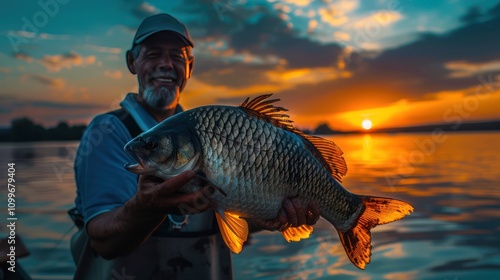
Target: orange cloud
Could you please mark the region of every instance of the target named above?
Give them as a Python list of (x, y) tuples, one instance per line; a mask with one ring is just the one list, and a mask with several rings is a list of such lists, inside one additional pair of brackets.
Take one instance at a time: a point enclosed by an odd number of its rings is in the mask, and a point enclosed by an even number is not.
[(382, 27), (392, 24), (402, 19), (403, 15), (396, 11), (392, 11), (384, 10), (382, 11), (378, 11), (373, 13), (369, 16), (361, 19), (355, 22), (354, 25), (357, 28), (368, 28), (367, 26), (368, 24), (376, 22), (377, 23)]
[(19, 52), (15, 54), (15, 58), (19, 60), (23, 60), (29, 63), (30, 63), (34, 60), (33, 59), (30, 55)]
[(108, 47), (93, 45), (87, 45), (88, 48), (94, 51), (95, 51), (103, 53), (115, 54), (119, 54), (123, 51), (120, 48)]
[(268, 71), (266, 74), (270, 81), (274, 82), (281, 83), (287, 88), (300, 84), (320, 83), (320, 82), (328, 80), (333, 80), (341, 78), (347, 78), (351, 77), (351, 73), (348, 71), (336, 70), (331, 67), (323, 67), (319, 68), (304, 68), (288, 70), (278, 70)]
[(452, 71), (448, 76), (452, 78), (458, 78), (471, 77), (476, 76), (482, 73), (493, 72), (500, 71), (500, 59), (495, 61), (488, 62), (482, 63), (475, 63), (463, 61), (455, 61), (444, 64), (446, 68)]
[(54, 88), (60, 89), (64, 87), (65, 83), (63, 79), (58, 78), (54, 78), (43, 75), (37, 74), (25, 74), (21, 76), (21, 80), (23, 80), (27, 78), (30, 78), (42, 84), (47, 85)]
[(341, 0), (334, 3), (329, 4), (329, 6), (325, 8), (320, 8), (318, 11), (322, 21), (331, 25), (332, 26), (339, 26), (349, 21), (347, 14), (354, 10), (359, 6), (359, 2), (356, 0)]
[(308, 26), (308, 32), (310, 33), (314, 31), (318, 25), (318, 22), (315, 20), (313, 19), (309, 21)]
[(333, 33), (334, 39), (341, 41), (349, 41), (350, 39), (350, 34), (349, 34), (345, 32), (338, 31)]
[(287, 13), (291, 12), (291, 8), (290, 7), (285, 5), (281, 3), (276, 3), (273, 7), (275, 10), (280, 11), (284, 13)]
[(298, 6), (303, 6), (301, 7), (309, 5), (311, 2), (311, 0), (285, 0), (284, 2), (288, 4), (292, 4)]
[(122, 78), (123, 75), (121, 71), (118, 70), (114, 71), (107, 71), (107, 69), (104, 73), (105, 76), (113, 79), (118, 79)]
[(57, 55), (49, 56), (51, 55), (46, 55), (38, 61), (50, 72), (59, 72), (63, 68), (70, 69), (75, 66), (82, 66), (94, 64), (96, 61), (96, 57), (92, 55), (84, 57), (79, 54), (75, 52), (71, 52), (63, 55)]

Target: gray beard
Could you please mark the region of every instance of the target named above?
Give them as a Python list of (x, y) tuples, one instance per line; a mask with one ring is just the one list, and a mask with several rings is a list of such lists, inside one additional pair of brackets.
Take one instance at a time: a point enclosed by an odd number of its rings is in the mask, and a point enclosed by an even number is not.
[(161, 87), (156, 90), (152, 87), (145, 88), (143, 93), (143, 97), (146, 103), (151, 107), (155, 109), (162, 109), (170, 105), (175, 101), (179, 87), (177, 86), (172, 90), (166, 87)]

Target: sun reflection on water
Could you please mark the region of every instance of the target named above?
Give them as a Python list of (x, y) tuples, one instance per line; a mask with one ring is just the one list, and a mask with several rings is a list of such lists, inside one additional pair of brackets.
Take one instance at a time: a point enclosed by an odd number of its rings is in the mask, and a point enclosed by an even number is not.
[[(311, 238), (295, 243), (287, 243), (278, 232), (262, 232), (252, 235), (250, 242), (239, 255), (233, 255), (235, 279), (331, 279), (333, 275), (341, 279), (500, 279), (500, 183), (500, 145), (492, 144), (500, 142), (500, 133), (449, 133), (444, 143), (434, 143), (433, 149), (423, 151), (418, 145), (429, 139), (429, 134), (374, 134), (329, 136), (343, 151), (348, 167), (348, 172), (342, 183), (349, 191), (358, 194), (392, 197), (407, 201), (415, 207), (415, 213), (404, 219), (372, 229), (372, 261), (363, 272), (350, 263), (332, 225), (323, 219), (318, 220)], [(77, 143), (27, 143), (14, 146), (0, 146), (0, 160), (5, 163), (15, 160), (20, 173), (19, 204), (19, 217), (23, 222), (17, 230), (33, 254), (19, 261), (28, 272), (36, 271), (36, 276), (41, 279), (70, 279), (74, 269), (69, 250), (69, 236), (65, 235), (72, 225), (65, 211), (72, 206), (75, 192), (71, 165), (67, 165), (67, 151), (76, 148)], [(64, 174), (58, 178), (55, 167), (67, 167)], [(412, 155), (421, 155), (421, 161), (412, 161)], [(6, 191), (0, 188), (0, 194), (4, 198)], [(5, 172), (0, 179), (6, 181)], [(390, 181), (387, 177), (399, 179)]]

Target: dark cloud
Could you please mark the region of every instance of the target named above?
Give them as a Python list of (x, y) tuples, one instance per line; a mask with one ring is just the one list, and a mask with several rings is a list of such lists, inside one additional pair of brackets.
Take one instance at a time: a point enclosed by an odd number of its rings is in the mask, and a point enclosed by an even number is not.
[(367, 68), (360, 74), (364, 77), (373, 75), (378, 76), (382, 75), (415, 85), (414, 93), (421, 94), (443, 90), (454, 90), (478, 84), (477, 77), (465, 77), (460, 79), (449, 77), (451, 70), (446, 68), (446, 63), (460, 61), (471, 63), (485, 63), (500, 59), (500, 36), (497, 36), (500, 25), (500, 15), (497, 16), (483, 22), (472, 23), (442, 35), (425, 34), (413, 43), (382, 53), (379, 57), (367, 62)]
[(463, 22), (468, 23), (472, 23), (477, 21), (481, 19), (482, 15), (481, 10), (479, 6), (473, 6), (471, 7), (470, 7), (466, 14), (461, 17), (460, 20)]
[(245, 102), (245, 98), (239, 97), (233, 97), (219, 98), (215, 100), (216, 104), (226, 104), (230, 105), (241, 104), (244, 100)]
[(492, 7), (487, 13), (489, 15), (496, 16), (500, 15), (500, 1), (496, 6)]
[[(414, 42), (392, 49), (386, 50), (377, 57), (372, 59), (366, 58), (358, 60), (357, 67), (353, 71), (352, 78), (325, 82), (313, 85), (302, 86), (283, 92), (291, 101), (300, 102), (307, 92), (309, 108), (298, 108), (303, 113), (322, 115), (329, 113), (383, 106), (401, 99), (414, 100), (432, 98), (432, 93), (465, 89), (479, 84), (478, 75), (465, 76), (457, 78), (451, 76), (452, 70), (445, 67), (449, 63), (458, 61), (474, 65), (500, 60), (500, 37), (498, 33), (500, 26), (500, 4), (486, 13), (490, 18), (468, 24), (444, 34), (423, 34)], [(500, 72), (497, 70), (483, 75), (496, 74)], [(328, 103), (332, 104), (330, 108), (323, 106)]]
[(279, 17), (276, 11), (271, 10), (266, 6), (256, 6), (249, 9), (230, 1), (221, 1), (216, 4), (212, 1), (200, 1), (191, 3), (181, 10), (183, 12), (204, 15), (196, 20), (186, 22), (194, 38), (195, 44), (195, 53), (207, 50), (197, 50), (197, 42), (209, 40), (222, 40), (227, 43), (227, 48), (233, 52), (232, 54), (216, 56), (205, 55), (196, 57), (194, 75), (203, 82), (214, 85), (224, 85), (236, 88), (246, 87), (260, 83), (271, 83), (264, 72), (277, 69), (278, 63), (269, 63), (257, 64), (227, 59), (228, 57), (246, 54), (264, 60), (270, 57), (286, 62), (286, 69), (325, 67), (331, 67), (337, 70), (337, 63), (341, 54), (342, 48), (336, 44), (322, 44), (303, 37), (288, 26), (286, 21)]
[(249, 24), (231, 37), (231, 46), (238, 51), (247, 50), (255, 54), (273, 54), (286, 60), (288, 68), (321, 67), (329, 66), (335, 67), (343, 49), (338, 44), (323, 44), (313, 41), (309, 38), (300, 37), (298, 33), (288, 27), (286, 22), (273, 13), (267, 12), (254, 24)]
[[(433, 98), (433, 93), (464, 89), (480, 83), (475, 75), (452, 76), (454, 70), (446, 66), (451, 63), (462, 62), (473, 66), (494, 61), (500, 59), (500, 37), (498, 33), (500, 26), (500, 4), (487, 11), (482, 11), (476, 7), (471, 7), (460, 19), (464, 25), (443, 34), (423, 33), (410, 43), (386, 50), (377, 56), (365, 56), (355, 50), (348, 59), (345, 69), (351, 72), (351, 77), (324, 81), (313, 84), (304, 84), (279, 92), (277, 96), (288, 95), (283, 100), (285, 104), (304, 104), (303, 99), (307, 98), (308, 107), (299, 108), (299, 113), (319, 115), (386, 105), (402, 99), (415, 100)], [(247, 8), (222, 1), (230, 6), (214, 7), (214, 1), (191, 1), (182, 11), (203, 16), (186, 22), (192, 32), (195, 42), (210, 40), (214, 41), (222, 40), (233, 53), (222, 55), (205, 55), (196, 57), (194, 76), (206, 83), (237, 88), (273, 83), (265, 73), (279, 69), (291, 70), (302, 68), (324, 68), (331, 67), (332, 72), (338, 71), (337, 63), (343, 55), (341, 46), (334, 43), (321, 43), (307, 37), (302, 36), (288, 26), (286, 21), (275, 11), (266, 6)], [(247, 53), (255, 57), (273, 56), (286, 61), (286, 65), (268, 64), (253, 64), (242, 61), (227, 59), (242, 53)]]
[(217, 85), (223, 85), (235, 88), (242, 88), (250, 86), (260, 82), (266, 81), (265, 71), (270, 69), (271, 67), (267, 65), (260, 65), (256, 64), (252, 65), (241, 62), (224, 62), (221, 58), (205, 57), (197, 57), (194, 72), (196, 78), (208, 84)]

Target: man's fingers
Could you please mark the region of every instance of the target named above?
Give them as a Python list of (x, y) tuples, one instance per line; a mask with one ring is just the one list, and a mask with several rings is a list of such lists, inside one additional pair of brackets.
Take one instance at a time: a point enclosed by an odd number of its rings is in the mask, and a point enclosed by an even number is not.
[(279, 214), (277, 218), (275, 219), (277, 222), (277, 226), (275, 229), (282, 231), (290, 227), (290, 224), (289, 224), (287, 215), (285, 210), (282, 208), (279, 212)]
[(186, 171), (174, 177), (157, 184), (158, 190), (158, 195), (164, 196), (169, 195), (175, 192), (181, 188), (185, 185), (192, 179), (195, 177), (195, 173), (192, 171)]
[(309, 225), (314, 225), (318, 220), (320, 216), (320, 210), (319, 205), (314, 201), (310, 201), (307, 208), (306, 219), (306, 223)]
[(164, 179), (151, 175), (140, 175), (139, 178), (138, 183), (139, 181), (139, 185), (144, 185), (150, 187), (155, 185), (164, 181)]
[(316, 223), (320, 216), (320, 210), (319, 206), (315, 201), (311, 201), (305, 209), (298, 197), (291, 197), (283, 200), (283, 207), (286, 217), (288, 224), (295, 227), (300, 226), (305, 224), (312, 225)]
[(292, 226), (296, 226), (298, 222), (297, 215), (297, 214), (293, 205), (293, 204), (290, 199), (286, 198), (287, 199), (284, 199), (282, 204), (287, 216), (288, 223), (292, 225)]
[(306, 223), (306, 218), (305, 216), (306, 212), (304, 208), (301, 203), (300, 199), (297, 197), (293, 197), (289, 200), (292, 202), (293, 207), (294, 207), (297, 219), (297, 223), (292, 225), (297, 226), (298, 226), (302, 225)]
[(320, 209), (318, 204), (314, 201), (309, 202), (306, 209), (303, 207), (298, 197), (285, 198), (282, 203), (282, 207), (278, 213), (277, 217), (273, 219), (267, 220), (253, 219), (254, 225), (263, 229), (284, 231), (291, 226), (294, 227), (300, 226), (305, 224), (314, 225), (320, 217)]
[(169, 204), (174, 206), (182, 214), (190, 214), (199, 213), (205, 211), (214, 207), (215, 202), (211, 199), (212, 193), (206, 188), (202, 189), (192, 193), (183, 194), (179, 194), (173, 197), (169, 202)]

